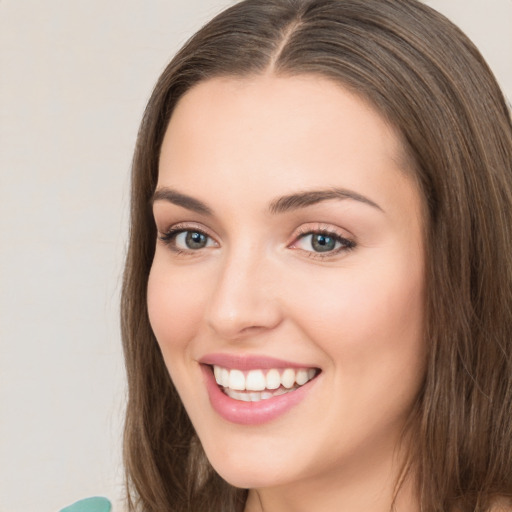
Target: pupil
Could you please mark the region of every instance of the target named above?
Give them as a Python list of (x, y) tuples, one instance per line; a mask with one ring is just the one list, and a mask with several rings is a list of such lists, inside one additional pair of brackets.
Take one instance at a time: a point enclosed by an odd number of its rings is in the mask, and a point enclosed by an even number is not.
[(336, 243), (334, 238), (332, 237), (320, 234), (317, 234), (312, 236), (312, 246), (315, 251), (320, 252), (325, 252), (330, 251), (334, 249)]
[(204, 234), (197, 232), (188, 232), (186, 236), (186, 244), (188, 248), (193, 249), (198, 249), (202, 248), (206, 246), (206, 237)]

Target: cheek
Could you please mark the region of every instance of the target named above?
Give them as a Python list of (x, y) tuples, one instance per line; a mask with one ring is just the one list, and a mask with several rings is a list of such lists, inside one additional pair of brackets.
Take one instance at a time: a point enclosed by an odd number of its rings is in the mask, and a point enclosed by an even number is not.
[(151, 269), (148, 281), (147, 297), (149, 318), (153, 331), (165, 357), (167, 353), (179, 349), (183, 349), (192, 337), (203, 316), (204, 287), (199, 286), (200, 283), (195, 282), (184, 272), (171, 272), (161, 263), (158, 254)]
[(296, 298), (294, 304), (296, 318), (302, 318), (301, 326), (309, 338), (314, 340), (333, 359), (339, 359), (346, 369), (350, 363), (355, 373), (365, 371), (384, 362), (396, 365), (408, 359), (416, 364), (423, 351), (423, 333), (424, 287), (422, 270), (420, 266), (415, 270), (408, 266), (397, 265), (396, 259), (392, 264), (369, 267), (363, 272), (359, 269), (342, 269), (333, 280), (331, 273), (322, 278), (318, 274), (313, 284), (299, 283), (302, 293), (297, 290), (289, 292)]
[(351, 436), (355, 432), (378, 432), (386, 425), (400, 424), (409, 412), (423, 382), (426, 349), (423, 324), (423, 278), (421, 272), (405, 274), (388, 267), (388, 271), (379, 277), (379, 272), (354, 272), (352, 277), (347, 270), (337, 283), (327, 279), (323, 283), (318, 281), (310, 288), (310, 292), (297, 303), (296, 317), (302, 318), (302, 330), (329, 358), (329, 386), (339, 391), (339, 408), (328, 413), (336, 424), (350, 410), (352, 430), (347, 426), (346, 436)]

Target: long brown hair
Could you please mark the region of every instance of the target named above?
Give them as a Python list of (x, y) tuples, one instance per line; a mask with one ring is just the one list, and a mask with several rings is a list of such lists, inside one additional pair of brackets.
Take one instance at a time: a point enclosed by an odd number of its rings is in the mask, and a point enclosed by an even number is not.
[(130, 509), (148, 512), (234, 512), (243, 510), (247, 492), (230, 486), (212, 471), (166, 369), (147, 317), (146, 286), (157, 237), (149, 203), (157, 183), (159, 154), (162, 138), (177, 101), (197, 83), (219, 76), (249, 76), (269, 72), (282, 76), (304, 74), (326, 76), (366, 99), (400, 131), (412, 162), (412, 170), (423, 194), (426, 209), (427, 285), (425, 342), (429, 348), (425, 381), (411, 417), (412, 442), (409, 461), (416, 477), (422, 512), (486, 511), (496, 496), (512, 496), (512, 127), (507, 105), (494, 77), (478, 51), (460, 30), (438, 13), (415, 0), (245, 0), (224, 11), (197, 33), (174, 58), (158, 81), (144, 115), (133, 160), (131, 225), (122, 299), (122, 329), (129, 388), (124, 440)]

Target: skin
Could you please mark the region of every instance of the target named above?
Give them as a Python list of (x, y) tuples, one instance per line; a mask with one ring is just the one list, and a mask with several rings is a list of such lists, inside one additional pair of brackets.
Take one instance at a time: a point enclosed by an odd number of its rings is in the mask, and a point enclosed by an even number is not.
[[(206, 214), (162, 198), (154, 201), (154, 214), (159, 236), (148, 285), (149, 317), (169, 371), (213, 467), (231, 484), (251, 489), (246, 511), (286, 512), (325, 511), (389, 511), (404, 449), (400, 445), (404, 425), (424, 378), (425, 344), (423, 337), (424, 263), (422, 200), (407, 165), (399, 135), (368, 103), (331, 81), (317, 76), (279, 77), (270, 74), (243, 79), (217, 78), (199, 84), (181, 99), (171, 119), (162, 145), (157, 191), (172, 189), (202, 202), (210, 211)], [(264, 355), (322, 369), (303, 400), (283, 415), (262, 425), (241, 425), (228, 422), (212, 410), (198, 360), (210, 353)], [(334, 198), (278, 213), (268, 211), (270, 204), (285, 195), (335, 188), (359, 195), (351, 198)], [(334, 251), (314, 252), (311, 233), (325, 230), (350, 241), (350, 247), (339, 243)], [(206, 233), (204, 248), (187, 248), (184, 233), (165, 242), (160, 238), (172, 227)], [(412, 487), (407, 481), (398, 495), (397, 510), (411, 512), (419, 509)]]

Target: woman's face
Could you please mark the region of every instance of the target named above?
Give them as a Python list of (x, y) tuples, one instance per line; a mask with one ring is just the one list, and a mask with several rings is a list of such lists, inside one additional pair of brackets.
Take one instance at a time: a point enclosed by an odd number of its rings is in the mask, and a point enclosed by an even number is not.
[(201, 83), (180, 99), (163, 140), (154, 209), (158, 238), (148, 285), (149, 318), (171, 376), (212, 465), (229, 482), (239, 487), (266, 488), (296, 484), (321, 486), (332, 480), (390, 473), (393, 453), (424, 376), (423, 312), (425, 291), (422, 204), (396, 132), (364, 101), (328, 79), (310, 76), (280, 78), (269, 75), (248, 79), (220, 78)]

